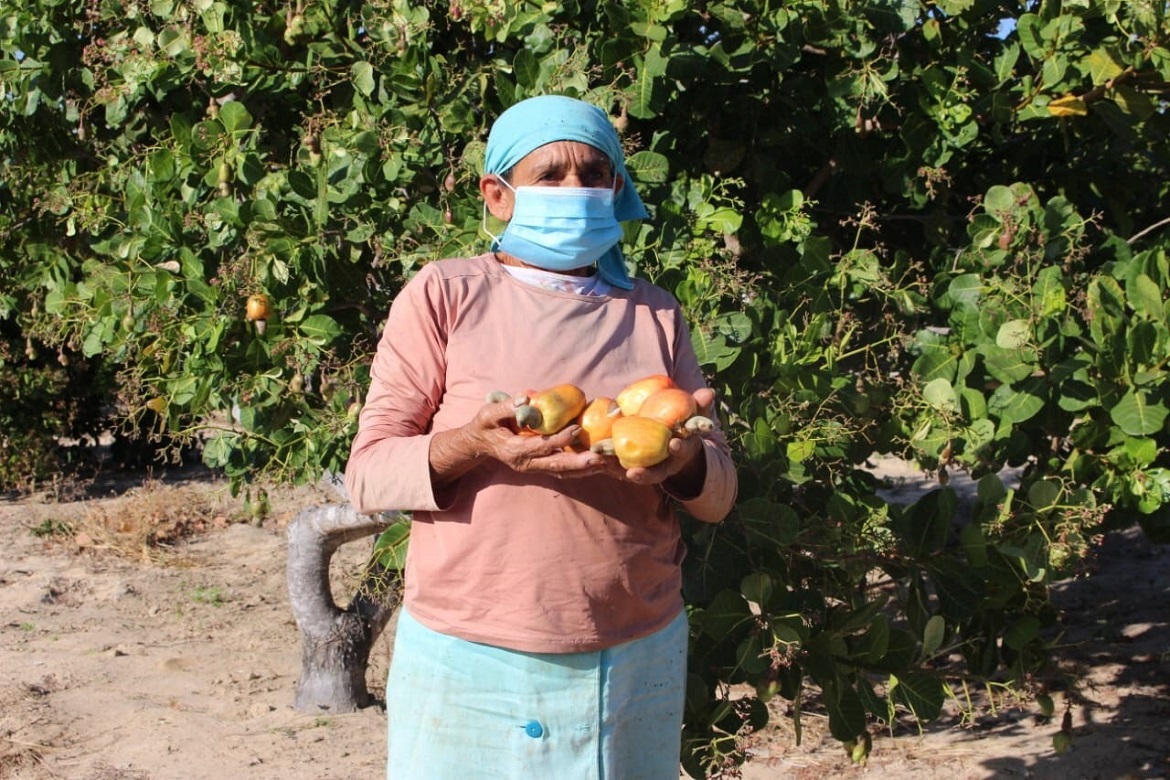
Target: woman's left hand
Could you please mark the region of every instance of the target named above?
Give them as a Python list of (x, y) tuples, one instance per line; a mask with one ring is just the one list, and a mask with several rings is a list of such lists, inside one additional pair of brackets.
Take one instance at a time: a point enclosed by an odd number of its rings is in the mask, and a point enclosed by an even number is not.
[(693, 435), (687, 438), (674, 437), (668, 444), (670, 454), (666, 460), (652, 467), (638, 467), (623, 469), (617, 464), (618, 469), (625, 480), (639, 484), (653, 485), (662, 483), (669, 479), (681, 476), (694, 470), (696, 464), (703, 461), (703, 451), (702, 436)]
[[(686, 438), (673, 437), (668, 444), (669, 455), (666, 460), (654, 466), (646, 467), (623, 468), (615, 457), (607, 457), (608, 473), (620, 479), (638, 484), (655, 485), (671, 479), (673, 483), (692, 485), (696, 494), (701, 487), (706, 471), (704, 448), (701, 435), (694, 434)], [(713, 390), (706, 388), (694, 392), (700, 415), (710, 416), (713, 410), (715, 395)]]

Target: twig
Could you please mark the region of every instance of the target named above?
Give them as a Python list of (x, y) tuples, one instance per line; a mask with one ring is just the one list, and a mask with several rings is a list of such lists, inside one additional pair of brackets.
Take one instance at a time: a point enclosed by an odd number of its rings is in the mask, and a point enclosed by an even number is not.
[(60, 749), (60, 746), (49, 745), (15, 739), (10, 736), (2, 736), (0, 739), (2, 739), (10, 744), (20, 747), (32, 748), (40, 750), (56, 750)]
[(1170, 217), (1167, 217), (1145, 228), (1134, 235), (1127, 240), (1127, 244), (1131, 245), (1146, 235), (1165, 225), (1170, 224)]

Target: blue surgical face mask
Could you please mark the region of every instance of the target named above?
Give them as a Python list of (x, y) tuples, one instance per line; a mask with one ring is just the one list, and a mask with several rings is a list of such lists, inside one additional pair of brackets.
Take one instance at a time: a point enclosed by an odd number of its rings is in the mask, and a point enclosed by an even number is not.
[(500, 177), (501, 182), (515, 193), (513, 214), (502, 234), (497, 237), (486, 230), (486, 206), (484, 230), (493, 238), (492, 249), (502, 251), (533, 266), (555, 272), (567, 272), (592, 265), (621, 239), (622, 229), (614, 214), (614, 190), (599, 188), (521, 186), (514, 188)]

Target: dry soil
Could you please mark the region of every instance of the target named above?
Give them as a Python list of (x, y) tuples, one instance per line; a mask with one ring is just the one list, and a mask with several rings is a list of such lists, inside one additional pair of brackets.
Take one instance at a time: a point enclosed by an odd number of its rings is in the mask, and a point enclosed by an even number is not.
[[(196, 470), (144, 481), (140, 474), (115, 485), (94, 485), (85, 497), (53, 502), (44, 494), (0, 501), (0, 778), (95, 780), (343, 780), (384, 777), (384, 712), (376, 705), (353, 714), (302, 714), (291, 707), (299, 666), (299, 636), (288, 605), (285, 581), (285, 526), (301, 507), (336, 499), (313, 489), (272, 491), (272, 510), (259, 526), (246, 520), (224, 484)], [(974, 711), (955, 705), (923, 731), (875, 732), (873, 754), (864, 766), (852, 765), (841, 746), (826, 735), (824, 719), (810, 701), (799, 746), (790, 720), (779, 710), (767, 731), (755, 738), (743, 778), (1039, 778), (1157, 778), (1170, 776), (1170, 553), (1130, 531), (1107, 537), (1091, 575), (1059, 584), (1054, 596), (1067, 622), (1051, 684), (1056, 714), (1044, 719), (1033, 700), (976, 693)], [(369, 545), (348, 545), (339, 554), (334, 565), (336, 598), (345, 600)], [(392, 644), (383, 636), (372, 653), (368, 686), (380, 698)], [(930, 485), (924, 477), (898, 464), (884, 464), (886, 474), (905, 495)], [(1067, 710), (1073, 746), (1060, 754), (1052, 746)]]

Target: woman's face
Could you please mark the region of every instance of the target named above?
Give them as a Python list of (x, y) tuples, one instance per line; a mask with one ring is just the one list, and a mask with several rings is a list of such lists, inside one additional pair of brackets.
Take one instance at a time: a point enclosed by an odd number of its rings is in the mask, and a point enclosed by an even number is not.
[(587, 144), (573, 141), (559, 141), (542, 146), (530, 153), (513, 167), (511, 182), (513, 186), (549, 186), (610, 188), (614, 184), (612, 167), (608, 158), (603, 152)]
[[(610, 160), (603, 152), (588, 144), (572, 141), (558, 141), (541, 146), (520, 160), (513, 168), (509, 182), (512, 187), (529, 186), (609, 188), (619, 191), (623, 183), (620, 175), (616, 179)], [(495, 218), (506, 221), (512, 217), (513, 193), (509, 188), (501, 184), (495, 175), (486, 175), (481, 180), (481, 189), (489, 210)]]

